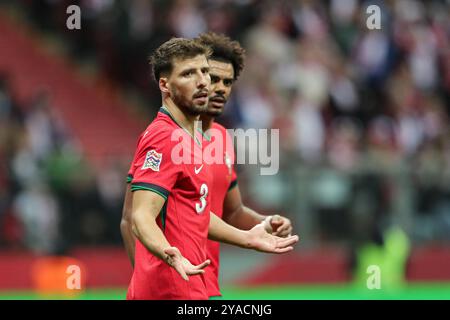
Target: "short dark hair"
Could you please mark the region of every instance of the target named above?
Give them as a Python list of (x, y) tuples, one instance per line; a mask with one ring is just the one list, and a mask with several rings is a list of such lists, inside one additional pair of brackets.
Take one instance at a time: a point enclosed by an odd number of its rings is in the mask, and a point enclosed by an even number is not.
[(231, 63), (233, 67), (234, 71), (234, 80), (236, 80), (244, 67), (245, 53), (245, 49), (242, 48), (239, 42), (231, 40), (230, 38), (223, 34), (219, 34), (211, 32), (200, 34), (200, 36), (197, 39), (201, 44), (206, 45), (212, 49), (212, 53), (209, 59), (221, 61)]
[(211, 54), (211, 49), (207, 46), (200, 43), (192, 39), (178, 38), (171, 38), (156, 49), (150, 57), (149, 62), (152, 67), (152, 72), (155, 80), (158, 82), (162, 74), (171, 72), (173, 68), (173, 61), (176, 59), (187, 59), (196, 57), (198, 55), (204, 55), (208, 59)]

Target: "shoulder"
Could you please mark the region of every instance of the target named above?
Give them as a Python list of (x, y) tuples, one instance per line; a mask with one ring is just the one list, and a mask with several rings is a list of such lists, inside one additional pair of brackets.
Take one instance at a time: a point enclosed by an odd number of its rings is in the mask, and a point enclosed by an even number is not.
[(212, 131), (219, 132), (224, 137), (229, 136), (229, 134), (226, 128), (222, 125), (216, 122), (215, 121), (211, 127)]
[(224, 126), (216, 122), (215, 121), (211, 127), (211, 129), (212, 129), (217, 132), (220, 132), (221, 136), (225, 138), (223, 139), (232, 139), (232, 134), (230, 135), (230, 130), (232, 132), (232, 130), (230, 129), (225, 128)]
[(223, 132), (225, 132), (227, 130), (224, 126), (219, 123), (218, 124), (215, 120), (213, 124), (212, 123), (212, 128), (219, 130)]
[(141, 146), (152, 145), (157, 144), (166, 145), (170, 145), (172, 140), (172, 136), (175, 129), (177, 129), (164, 119), (157, 118), (151, 123), (141, 135)]

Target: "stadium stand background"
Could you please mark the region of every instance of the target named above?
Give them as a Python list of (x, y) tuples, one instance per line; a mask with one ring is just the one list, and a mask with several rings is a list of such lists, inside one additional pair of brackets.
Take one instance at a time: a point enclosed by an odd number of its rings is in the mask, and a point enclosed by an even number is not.
[[(280, 173), (274, 176), (260, 176), (258, 166), (239, 166), (239, 181), (246, 204), (268, 214), (280, 212), (291, 218), (301, 239), (295, 253), (284, 257), (250, 254), (224, 247), (224, 283), (238, 282), (243, 284), (348, 281), (352, 276), (360, 249), (372, 243), (382, 248), (391, 227), (399, 227), (407, 238), (405, 271), (408, 279), (450, 280), (450, 41), (449, 1), (384, 1), (331, 0), (327, 1), (263, 1), (241, 0), (155, 1), (135, 0), (37, 1), (0, 1), (0, 234), (1, 264), (10, 261), (7, 270), (15, 270), (14, 256), (26, 267), (38, 255), (72, 255), (86, 261), (87, 267), (101, 274), (103, 260), (113, 262), (124, 270), (108, 278), (95, 277), (93, 285), (126, 285), (129, 273), (121, 243), (119, 225), (126, 173), (139, 132), (150, 122), (160, 106), (160, 95), (150, 76), (147, 55), (170, 36), (193, 37), (206, 30), (225, 33), (241, 42), (247, 51), (246, 68), (234, 88), (234, 93), (220, 122), (231, 128), (280, 128)], [(378, 4), (382, 10), (382, 30), (367, 30), (365, 10), (368, 4)], [(68, 30), (66, 7), (77, 3), (81, 8), (81, 30)], [(9, 287), (28, 287), (31, 280), (10, 280)], [(235, 270), (236, 260), (243, 268)]]

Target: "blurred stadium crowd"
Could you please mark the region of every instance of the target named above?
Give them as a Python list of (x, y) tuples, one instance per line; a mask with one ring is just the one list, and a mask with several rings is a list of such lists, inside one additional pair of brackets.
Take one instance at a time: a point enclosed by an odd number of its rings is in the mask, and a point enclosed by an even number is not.
[[(267, 213), (281, 211), (293, 220), (305, 246), (331, 242), (356, 245), (368, 241), (381, 241), (384, 228), (394, 224), (401, 226), (415, 243), (450, 240), (450, 2), (445, 0), (420, 1), (416, 0), (381, 1), (334, 0), (324, 1), (183, 0), (175, 1), (118, 0), (42, 1), (20, 0), (14, 4), (38, 31), (58, 38), (74, 61), (92, 64), (105, 79), (125, 91), (137, 92), (149, 110), (148, 114), (154, 114), (160, 105), (160, 93), (152, 82), (147, 62), (148, 53), (172, 36), (193, 37), (208, 30), (226, 34), (242, 43), (247, 52), (246, 68), (234, 88), (234, 93), (220, 121), (230, 128), (280, 128), (280, 173), (275, 176), (260, 176), (257, 169), (250, 166), (240, 168), (240, 185), (247, 202)], [(0, 218), (1, 224), (0, 243), (10, 246), (22, 239), (23, 245), (38, 251), (56, 251), (80, 244), (120, 243), (119, 222), (126, 170), (112, 172), (118, 183), (104, 191), (77, 151), (79, 147), (72, 140), (44, 91), (30, 106), (18, 107), (9, 94), (7, 76), (3, 74), (0, 87)], [(69, 32), (66, 27), (66, 7), (78, 3), (82, 12), (81, 30)], [(370, 3), (381, 7), (381, 30), (368, 30), (366, 8)]]
[[(1, 233), (0, 244), (18, 248), (25, 247), (39, 253), (63, 253), (73, 245), (119, 243), (120, 237), (117, 232), (117, 222), (121, 216), (122, 176), (117, 172), (116, 185), (121, 188), (115, 192), (116, 198), (111, 197), (114, 193), (109, 184), (102, 183), (102, 176), (96, 177), (84, 159), (75, 139), (71, 137), (56, 109), (51, 107), (51, 99), (45, 91), (40, 92), (29, 105), (24, 106), (17, 103), (11, 94), (7, 76), (0, 77), (0, 156), (1, 160), (0, 173), (0, 211)], [(112, 177), (106, 170), (106, 178)]]

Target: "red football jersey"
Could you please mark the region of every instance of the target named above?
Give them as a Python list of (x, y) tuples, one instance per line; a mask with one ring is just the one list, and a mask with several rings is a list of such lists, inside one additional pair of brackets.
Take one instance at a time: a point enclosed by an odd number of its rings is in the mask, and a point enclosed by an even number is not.
[[(207, 260), (206, 245), (210, 216), (210, 201), (209, 188), (212, 183), (212, 176), (211, 167), (202, 161), (201, 145), (203, 137), (200, 133), (193, 138), (189, 133), (180, 127), (165, 108), (161, 108), (157, 116), (140, 137), (134, 159), (129, 174), (132, 179), (131, 190), (149, 190), (157, 193), (167, 199), (157, 219), (158, 224), (171, 246), (177, 247), (183, 256), (195, 265)], [(136, 243), (135, 258), (135, 266), (127, 294), (127, 299), (207, 299), (206, 281), (204, 275), (191, 276), (189, 281), (185, 281), (174, 269), (148, 251), (138, 239)]]
[[(212, 126), (210, 145), (218, 142), (214, 140), (216, 135), (220, 136), (220, 140), (225, 143), (222, 148), (222, 143), (216, 144), (216, 150), (222, 150), (221, 159), (221, 163), (214, 163), (212, 166), (214, 181), (211, 193), (211, 211), (222, 219), (223, 212), (223, 205), (225, 197), (228, 191), (237, 185), (237, 178), (234, 166), (235, 153), (231, 137), (229, 135), (223, 126), (214, 122)], [(208, 293), (209, 296), (221, 296), (218, 279), (219, 275), (219, 253), (220, 245), (217, 241), (207, 240), (207, 247), (208, 257), (211, 261), (211, 263), (205, 270), (205, 275)]]

